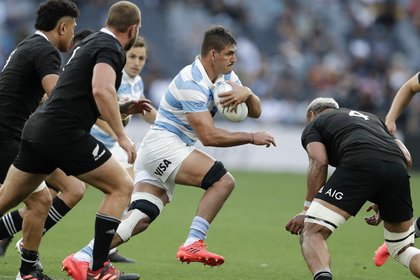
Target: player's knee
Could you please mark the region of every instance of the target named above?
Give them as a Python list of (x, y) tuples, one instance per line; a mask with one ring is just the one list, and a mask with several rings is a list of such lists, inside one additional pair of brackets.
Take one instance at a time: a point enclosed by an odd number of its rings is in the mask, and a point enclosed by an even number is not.
[(384, 236), (387, 247), (390, 254), (393, 258), (404, 266), (409, 267), (411, 259), (416, 255), (420, 254), (420, 250), (414, 247), (414, 225), (412, 225), (408, 231), (399, 233), (391, 232), (384, 228)]
[[(222, 162), (218, 161), (215, 161), (214, 165), (212, 166), (203, 178), (201, 185), (202, 189), (206, 190), (223, 177), (227, 172)], [(226, 178), (226, 184), (228, 188), (234, 189), (233, 188), (235, 184), (234, 180), (232, 176), (229, 176), (229, 178)]]
[(52, 198), (47, 188), (43, 189), (45, 190), (35, 193), (31, 194), (28, 198), (26, 198), (24, 202), (27, 209), (37, 213), (40, 215), (47, 215), (52, 204)]
[(86, 191), (86, 185), (82, 181), (76, 180), (78, 181), (73, 184), (73, 187), (70, 193), (71, 193), (72, 199), (75, 203), (79, 202), (83, 197)]
[(128, 197), (126, 196), (130, 197), (134, 189), (134, 185), (132, 180), (130, 176), (129, 177), (128, 173), (126, 177), (125, 175), (120, 184), (120, 188), (118, 190), (123, 196)]
[(133, 230), (138, 227), (140, 232), (146, 229), (150, 223), (154, 221), (158, 216), (163, 209), (164, 205), (161, 199), (152, 194), (143, 192), (137, 192), (132, 195), (132, 202), (128, 210), (130, 211), (130, 215), (122, 221), (118, 228), (117, 233), (121, 238), (124, 242), (128, 241), (133, 234)]
[(73, 206), (77, 204), (83, 197), (86, 191), (86, 184), (81, 181), (75, 178), (75, 180), (72, 180), (68, 182), (68, 186), (62, 189), (62, 191), (60, 187), (60, 195), (59, 193), (60, 198), (65, 198), (66, 204), (69, 206)]

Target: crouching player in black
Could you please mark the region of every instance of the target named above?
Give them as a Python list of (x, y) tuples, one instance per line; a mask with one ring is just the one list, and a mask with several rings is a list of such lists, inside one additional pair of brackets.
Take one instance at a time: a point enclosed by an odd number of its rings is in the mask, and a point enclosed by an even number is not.
[[(291, 219), (286, 225), (286, 229), (293, 234), (299, 234), (303, 256), (315, 280), (332, 279), (330, 267), (330, 257), (326, 244), (326, 240), (334, 230), (359, 211), (366, 201), (370, 201), (378, 205), (384, 224), (384, 237), (392, 256), (399, 262), (410, 269), (415, 276), (420, 277), (420, 250), (414, 247), (414, 237), (413, 214), (408, 169), (411, 164), (410, 154), (401, 141), (393, 137), (387, 129), (385, 123), (373, 114), (340, 108), (332, 98), (316, 98), (307, 108), (307, 125), (302, 134), (302, 144), (308, 154), (309, 162), (307, 177), (307, 193), (303, 211)], [(327, 181), (328, 164), (337, 168)]]

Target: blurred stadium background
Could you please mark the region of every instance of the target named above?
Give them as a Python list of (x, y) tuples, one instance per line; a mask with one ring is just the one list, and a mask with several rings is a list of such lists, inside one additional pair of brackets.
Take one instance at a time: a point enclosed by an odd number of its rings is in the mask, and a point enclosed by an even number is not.
[[(146, 95), (156, 106), (171, 79), (185, 65), (191, 63), (199, 51), (203, 32), (212, 24), (221, 24), (231, 29), (237, 37), (238, 49), (236, 70), (245, 85), (250, 86), (263, 102), (263, 115), (259, 121), (246, 121), (253, 126), (262, 126), (276, 135), (280, 150), (277, 156), (288, 160), (271, 162), (272, 169), (278, 170), (283, 168), (301, 170), (307, 159), (300, 152), (300, 132), (304, 122), (306, 106), (315, 96), (334, 97), (342, 106), (372, 112), (384, 117), (397, 90), (405, 81), (420, 69), (420, 35), (420, 0), (354, 0), (350, 1), (332, 0), (258, 0), (132, 0), (142, 8), (142, 27), (140, 32), (149, 43), (150, 56), (142, 75), (146, 85)], [(29, 0), (0, 0), (0, 68), (4, 65), (6, 59), (17, 43), (34, 31), (33, 26), (36, 8), (41, 1)], [(415, 167), (419, 169), (420, 151), (420, 97), (416, 97), (409, 109), (399, 120), (398, 126), (402, 137), (413, 154)], [(83, 28), (98, 29), (103, 25), (109, 5), (117, 1), (103, 0), (75, 0), (81, 11), (77, 31)], [(290, 164), (291, 156), (283, 156), (286, 151), (299, 154), (293, 159), (300, 162), (303, 156), (302, 164)], [(259, 167), (258, 162), (244, 167), (266, 169), (265, 165)], [(265, 154), (259, 154), (264, 163), (268, 161)], [(241, 150), (235, 154), (247, 154), (248, 150)], [(142, 138), (141, 134), (135, 133), (134, 137)]]

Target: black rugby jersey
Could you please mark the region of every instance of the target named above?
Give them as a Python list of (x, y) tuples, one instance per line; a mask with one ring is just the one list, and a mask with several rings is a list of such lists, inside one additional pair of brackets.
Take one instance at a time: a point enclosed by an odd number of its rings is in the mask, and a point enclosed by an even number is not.
[(74, 141), (88, 133), (100, 114), (95, 102), (92, 92), (92, 79), (94, 66), (98, 63), (106, 63), (114, 69), (117, 77), (115, 87), (118, 88), (121, 82), (122, 70), (125, 64), (125, 51), (116, 38), (111, 35), (104, 32), (95, 32), (86, 38), (75, 48), (65, 64), (57, 84), (52, 93), (50, 98), (32, 115), (26, 124), (22, 135), (22, 139), (36, 143), (54, 142), (58, 141), (64, 143)]
[(310, 123), (304, 129), (301, 140), (304, 148), (311, 142), (320, 142), (325, 145), (328, 156), (329, 164), (335, 167), (342, 165), (352, 164), (364, 159), (377, 159), (406, 164), (405, 158), (395, 141), (387, 129), (385, 123), (376, 116), (369, 113), (356, 111), (344, 108), (324, 111), (320, 114)]
[(0, 141), (5, 142), (11, 140), (16, 141), (20, 141), (21, 133), (25, 123), (38, 106), (45, 92), (42, 86), (42, 80), (46, 75), (53, 74), (59, 74), (61, 62), (60, 54), (56, 48), (45, 38), (38, 34), (33, 34), (22, 41), (10, 55), (0, 75)]

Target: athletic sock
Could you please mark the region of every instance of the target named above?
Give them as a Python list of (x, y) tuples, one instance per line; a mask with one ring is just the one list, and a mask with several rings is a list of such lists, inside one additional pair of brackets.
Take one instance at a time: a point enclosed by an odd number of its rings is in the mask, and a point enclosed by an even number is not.
[(94, 239), (92, 239), (86, 246), (73, 255), (73, 257), (80, 261), (91, 262), (92, 258), (92, 254), (93, 250)]
[(0, 240), (12, 236), (18, 232), (22, 231), (22, 226), (23, 220), (21, 216), (19, 214), (18, 210), (15, 210), (4, 215), (0, 220)]
[(415, 221), (414, 221), (415, 237), (416, 238), (420, 237), (420, 217), (417, 217)]
[(46, 220), (44, 228), (45, 228), (45, 232), (47, 231), (62, 219), (71, 209), (65, 204), (63, 200), (61, 200), (58, 196), (53, 199), (53, 202), (48, 214), (48, 216)]
[(22, 248), (21, 258), (21, 262), (20, 271), (21, 275), (27, 275), (36, 269), (36, 264), (39, 257), (39, 255), (37, 251), (33, 251)]
[(121, 220), (102, 214), (98, 213), (96, 214), (95, 229), (95, 238), (92, 255), (93, 259), (91, 269), (95, 271), (101, 268), (107, 259), (108, 261), (108, 256), (110, 248), (111, 242), (115, 234), (119, 224)]
[(193, 220), (190, 229), (189, 234), (186, 241), (185, 240), (184, 246), (190, 245), (191, 244), (199, 240), (203, 240), (206, 238), (208, 229), (209, 229), (210, 225), (206, 220), (198, 216), (195, 216)]
[(312, 279), (317, 280), (333, 280), (332, 275), (330, 270), (322, 270), (320, 271), (319, 271), (314, 274), (314, 278)]

